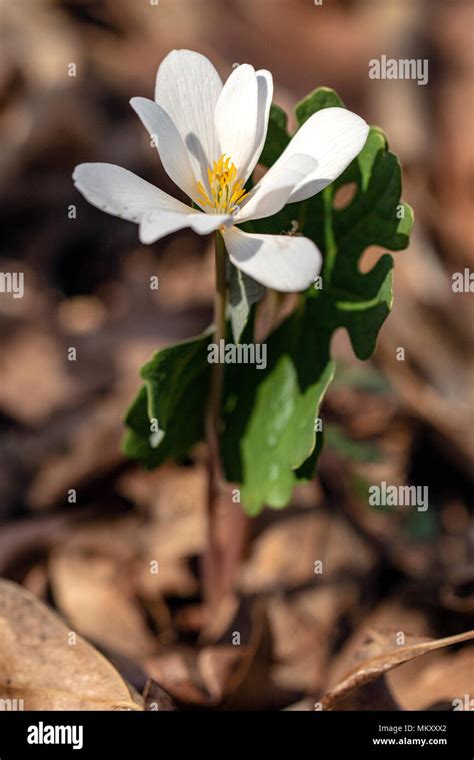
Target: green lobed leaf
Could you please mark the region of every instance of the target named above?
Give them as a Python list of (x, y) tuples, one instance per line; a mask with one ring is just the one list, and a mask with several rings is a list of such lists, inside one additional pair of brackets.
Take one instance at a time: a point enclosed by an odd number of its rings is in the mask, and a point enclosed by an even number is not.
[[(324, 346), (319, 350), (320, 327), (306, 312), (314, 308), (314, 304), (308, 301), (286, 320), (267, 340), (267, 367), (265, 371), (243, 365), (233, 368), (226, 391), (226, 404), (224, 408), (224, 430), (222, 438), (222, 450), (225, 472), (229, 480), (241, 483), (241, 501), (248, 514), (257, 515), (264, 504), (278, 509), (288, 505), (295, 484), (312, 476), (315, 464), (314, 452), (317, 438), (315, 423), (324, 394), (333, 376), (334, 364), (329, 360)], [(310, 467), (305, 465), (311, 459)]]
[(295, 112), (298, 124), (301, 126), (309, 117), (318, 111), (330, 107), (345, 107), (342, 101), (334, 90), (328, 87), (323, 86), (316, 89), (298, 103), (295, 108)]
[[(181, 342), (157, 352), (142, 369), (140, 373), (145, 382), (129, 409), (124, 422), (129, 429), (123, 443), (124, 453), (131, 458), (140, 460), (148, 468), (155, 468), (167, 459), (178, 459), (184, 456), (195, 443), (203, 438), (204, 412), (208, 392), (210, 368), (207, 358), (207, 349), (211, 335), (209, 331), (200, 337)], [(163, 434), (159, 443), (153, 446), (152, 420), (157, 420), (159, 429)]]

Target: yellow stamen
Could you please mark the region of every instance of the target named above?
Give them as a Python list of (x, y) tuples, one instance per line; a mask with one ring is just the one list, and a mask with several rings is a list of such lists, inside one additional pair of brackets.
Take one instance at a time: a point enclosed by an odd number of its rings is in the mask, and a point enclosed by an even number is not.
[(242, 180), (237, 180), (237, 170), (231, 159), (223, 154), (218, 161), (214, 161), (211, 170), (210, 166), (207, 171), (208, 181), (208, 189), (199, 181), (197, 182), (198, 194), (198, 200), (201, 205), (216, 213), (233, 213), (244, 199), (247, 195), (243, 186)]

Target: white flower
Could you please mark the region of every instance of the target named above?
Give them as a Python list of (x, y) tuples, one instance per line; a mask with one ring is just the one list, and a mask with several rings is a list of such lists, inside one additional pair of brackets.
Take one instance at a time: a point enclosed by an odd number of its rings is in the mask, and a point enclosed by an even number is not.
[(158, 69), (154, 101), (139, 97), (131, 99), (131, 104), (145, 126), (156, 139), (163, 167), (174, 182), (201, 210), (188, 206), (123, 168), (105, 163), (86, 163), (76, 167), (73, 177), (77, 187), (90, 203), (107, 212), (139, 224), (139, 236), (142, 243), (150, 243), (187, 226), (202, 235), (221, 229), (229, 257), (235, 266), (264, 285), (280, 291), (300, 291), (309, 286), (321, 269), (321, 254), (313, 242), (301, 236), (252, 234), (241, 231), (237, 225), (245, 221), (272, 216), (286, 204), (305, 199), (317, 193), (336, 179), (364, 146), (369, 127), (360, 117), (343, 108), (326, 108), (312, 115), (299, 130), (276, 162), (249, 193), (243, 189), (258, 160), (264, 145), (273, 90), (272, 75), (266, 70), (255, 71), (251, 65), (243, 64), (234, 69), (224, 85), (210, 61), (202, 55), (188, 50), (170, 52)]

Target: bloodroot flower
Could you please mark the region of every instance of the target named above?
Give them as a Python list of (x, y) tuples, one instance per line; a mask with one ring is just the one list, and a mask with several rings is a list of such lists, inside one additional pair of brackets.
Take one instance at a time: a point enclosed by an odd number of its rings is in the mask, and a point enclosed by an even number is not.
[(313, 196), (335, 180), (362, 149), (368, 133), (368, 126), (362, 118), (343, 108), (333, 107), (316, 112), (304, 123), (276, 162), (248, 193), (244, 188), (257, 163), (264, 145), (273, 91), (272, 75), (266, 70), (255, 71), (251, 65), (243, 64), (235, 68), (224, 85), (214, 67), (205, 56), (188, 50), (170, 52), (158, 69), (154, 101), (138, 97), (131, 99), (131, 105), (156, 141), (163, 167), (171, 179), (196, 204), (194, 209), (123, 168), (105, 163), (86, 163), (76, 167), (73, 177), (77, 187), (90, 203), (111, 214), (138, 223), (140, 242), (149, 244), (168, 234), (187, 227), (202, 235), (220, 230), (231, 262), (242, 271), (264, 285), (280, 291), (301, 291), (309, 286), (321, 269), (321, 254), (313, 242), (302, 236), (251, 234), (238, 228), (241, 223), (271, 216), (287, 205)]

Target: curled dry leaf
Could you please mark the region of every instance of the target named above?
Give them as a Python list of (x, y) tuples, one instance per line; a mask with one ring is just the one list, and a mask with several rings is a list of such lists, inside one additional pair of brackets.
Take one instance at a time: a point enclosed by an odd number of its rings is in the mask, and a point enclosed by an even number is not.
[(133, 699), (130, 689), (115, 669), (97, 650), (77, 635), (73, 644), (70, 630), (56, 615), (21, 586), (2, 579), (0, 583), (0, 698), (5, 699), (23, 699), (25, 710), (137, 710), (141, 709)]
[[(324, 710), (392, 710), (399, 709), (389, 690), (384, 678), (384, 674), (418, 657), (451, 645), (474, 639), (474, 629), (461, 634), (440, 639), (432, 639), (421, 641), (404, 646), (394, 647), (361, 662), (349, 675), (324, 697), (321, 704)], [(381, 647), (385, 648), (386, 640), (383, 636)], [(374, 648), (377, 650), (377, 641)]]

